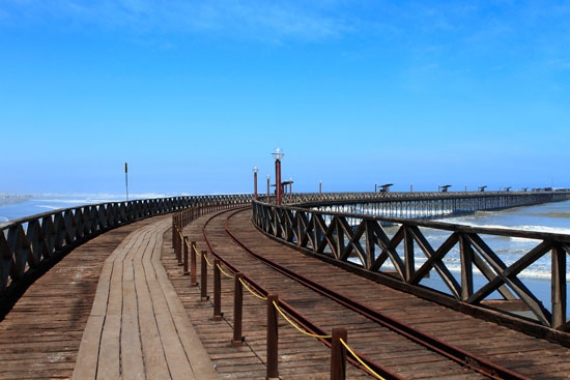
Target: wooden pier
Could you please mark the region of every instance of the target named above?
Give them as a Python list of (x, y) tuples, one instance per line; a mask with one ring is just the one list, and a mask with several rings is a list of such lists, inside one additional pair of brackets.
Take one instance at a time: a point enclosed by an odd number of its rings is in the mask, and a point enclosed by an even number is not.
[[(74, 378), (78, 379), (137, 378), (197, 378), (266, 379), (266, 320), (264, 304), (254, 297), (244, 297), (243, 345), (236, 347), (231, 344), (233, 329), (233, 280), (222, 278), (222, 319), (213, 318), (213, 297), (203, 300), (201, 287), (191, 283), (192, 276), (185, 275), (172, 248), (171, 216), (158, 216), (127, 225), (105, 233), (76, 248), (29, 287), (0, 324), (0, 379)], [(272, 258), (293, 257), (299, 270), (321, 282), (331, 281), (333, 286), (339, 286), (342, 278), (342, 291), (381, 310), (388, 310), (395, 316), (408, 318), (417, 328), (472, 349), (521, 373), (528, 378), (563, 379), (570, 373), (570, 349), (455, 312), (383, 286), (306, 256), (262, 235), (249, 223), (250, 213), (238, 214), (231, 224), (232, 231), (258, 251), (268, 253)], [(304, 336), (282, 320), (279, 324), (279, 377), (283, 379), (330, 379), (330, 350), (318, 340)], [(404, 348), (382, 344), (372, 335), (364, 342), (349, 334), (349, 340), (363, 349), (369, 346), (378, 356), (380, 346), (393, 353), (383, 361), (398, 369), (398, 361), (407, 356)], [(400, 369), (403, 378), (413, 378), (415, 372), (427, 378), (447, 370), (435, 366), (428, 361), (418, 362), (417, 366)], [(222, 222), (209, 225), (209, 235), (221, 237), (214, 242), (219, 255), (236, 255), (236, 246), (222, 240)], [(182, 233), (197, 241), (198, 250), (207, 250), (201, 231), (209, 216), (202, 216), (187, 226)], [(265, 275), (257, 280), (288, 298), (293, 297), (281, 281), (276, 285), (268, 285), (273, 280)], [(365, 372), (349, 365), (346, 378), (371, 378)], [(206, 289), (209, 296), (213, 294), (213, 282), (210, 278)], [(324, 317), (326, 311), (315, 304), (311, 307)], [(463, 373), (460, 378), (483, 378)], [(299, 307), (313, 304), (295, 300)]]
[[(360, 356), (374, 368), (387, 370), (381, 378), (474, 378), (559, 379), (570, 378), (570, 334), (547, 326), (542, 338), (524, 333), (524, 322), (514, 330), (480, 318), (474, 318), (447, 307), (392, 288), (301, 253), (290, 240), (290, 228), (283, 224), (285, 244), (258, 231), (252, 222), (252, 208), (236, 213), (222, 211), (249, 204), (247, 196), (227, 197), (168, 199), (88, 206), (36, 216), (4, 226), (0, 239), (2, 294), (0, 329), (0, 379), (113, 379), (118, 378), (227, 379), (330, 379), (339, 368), (334, 369), (329, 338), (321, 338), (340, 326), (348, 330), (348, 342), (355, 350), (346, 367), (340, 366), (347, 378), (375, 378), (353, 358)], [(275, 262), (302, 277), (369, 309), (367, 313), (405, 321), (409, 329), (448, 345), (460, 355), (443, 360), (419, 343), (404, 343), (372, 322), (311, 294), (291, 280), (268, 270), (257, 262), (262, 258)], [(236, 339), (236, 275), (238, 270), (245, 273), (250, 294), (244, 290), (241, 328)], [(184, 266), (177, 234), (196, 242), (196, 248), (187, 250), (188, 259), (210, 258), (193, 271)], [(278, 353), (268, 348), (269, 325), (279, 331)], [(180, 225), (185, 227), (178, 232), (172, 213), (187, 209), (191, 218)], [(246, 245), (261, 256), (251, 262), (243, 253)], [(568, 246), (563, 237), (554, 237), (561, 240), (558, 251), (563, 258)], [(268, 303), (269, 295), (278, 297), (276, 309)], [(310, 321), (294, 328), (295, 321)], [(277, 217), (283, 222), (287, 213)]]

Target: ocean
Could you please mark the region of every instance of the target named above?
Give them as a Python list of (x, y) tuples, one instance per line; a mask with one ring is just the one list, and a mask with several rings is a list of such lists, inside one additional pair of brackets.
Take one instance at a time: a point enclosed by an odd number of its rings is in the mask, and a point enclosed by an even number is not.
[[(497, 211), (482, 211), (463, 216), (442, 218), (437, 221), (481, 227), (504, 228), (527, 231), (547, 232), (570, 235), (570, 201), (566, 201)], [(551, 270), (551, 261), (550, 254), (546, 254), (518, 275), (523, 282), (543, 303), (547, 309), (551, 310), (551, 288), (550, 284)], [(501, 259), (508, 267), (522, 257), (542, 241), (513, 237), (482, 235), (483, 239), (487, 244)], [(459, 249), (457, 245), (443, 260), (454, 276), (460, 282), (460, 268)], [(451, 233), (431, 229), (421, 229), (433, 248), (437, 249)], [(449, 290), (438, 275), (434, 274), (422, 281), (422, 285), (450, 294)], [(474, 270), (474, 287), (476, 291), (487, 283), (487, 279)], [(418, 246), (415, 250), (415, 256), (417, 266), (421, 265), (426, 259)], [(570, 260), (568, 260), (566, 274), (570, 281)], [(396, 227), (388, 227), (388, 233), (395, 232)], [(492, 299), (501, 297), (496, 293), (488, 297)], [(567, 284), (567, 294), (570, 295), (570, 289)], [(570, 304), (567, 312), (570, 316)]]
[(69, 208), (83, 205), (119, 201), (124, 199), (124, 195), (122, 199), (118, 196), (109, 195), (103, 196), (74, 196), (56, 195), (34, 196), (0, 196), (0, 225), (9, 221), (47, 212), (51, 212), (55, 210)]

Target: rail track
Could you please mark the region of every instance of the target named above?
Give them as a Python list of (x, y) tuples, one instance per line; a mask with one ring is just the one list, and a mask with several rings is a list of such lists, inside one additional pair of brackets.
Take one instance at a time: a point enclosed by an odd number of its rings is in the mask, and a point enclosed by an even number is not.
[[(398, 310), (401, 301), (406, 295), (349, 274), (338, 268), (327, 266), (318, 260), (299, 254), (292, 254), (290, 249), (277, 249), (267, 252), (265, 239), (249, 225), (249, 208), (217, 213), (211, 216), (202, 228), (203, 238), (209, 249), (229, 272), (242, 274), (252, 288), (263, 297), (278, 293), (280, 309), (306, 331), (315, 335), (323, 347), (330, 346), (330, 338), (324, 338), (337, 326), (348, 330), (348, 344), (362, 362), (351, 360), (354, 365), (374, 377), (386, 379), (433, 378), (475, 379), (486, 378), (501, 379), (566, 378), (564, 364), (552, 366), (551, 355), (541, 353), (537, 340), (546, 345), (545, 350), (552, 350), (551, 344), (529, 337), (525, 340), (504, 342), (499, 334), (494, 340), (494, 330), (509, 330), (468, 317), (461, 317), (439, 305), (415, 298), (414, 315), (408, 311), (409, 307)], [(547, 375), (540, 369), (539, 357), (555, 369)], [(431, 332), (419, 329), (417, 325), (430, 325)], [(561, 359), (570, 357), (567, 349), (559, 348), (564, 351)], [(463, 341), (468, 349), (456, 344)], [(470, 323), (461, 323), (466, 318)]]

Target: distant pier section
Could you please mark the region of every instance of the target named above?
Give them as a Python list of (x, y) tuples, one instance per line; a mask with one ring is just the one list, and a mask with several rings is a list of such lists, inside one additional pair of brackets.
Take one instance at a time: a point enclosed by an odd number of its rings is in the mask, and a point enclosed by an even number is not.
[(437, 218), (467, 214), (479, 211), (490, 211), (562, 201), (570, 199), (570, 190), (566, 189), (557, 191), (545, 190), (522, 191), (470, 192), (450, 192), (446, 191), (436, 192), (383, 192), (375, 193), (313, 194), (299, 195), (294, 198), (297, 204), (300, 200), (304, 207), (311, 207), (321, 211), (361, 214), (396, 218), (423, 219)]

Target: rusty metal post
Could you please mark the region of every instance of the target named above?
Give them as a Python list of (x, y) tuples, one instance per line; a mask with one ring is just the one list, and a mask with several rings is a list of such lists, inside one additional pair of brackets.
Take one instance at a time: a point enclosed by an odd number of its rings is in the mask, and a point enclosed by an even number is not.
[(243, 304), (243, 290), (242, 285), (240, 280), (243, 277), (241, 273), (236, 273), (234, 279), (234, 321), (233, 338), (231, 343), (233, 347), (237, 347), (242, 346), (244, 340), (242, 334), (242, 326)]
[(190, 274), (191, 278), (191, 286), (197, 286), (197, 262), (196, 253), (197, 251), (196, 246), (196, 242), (192, 240), (191, 245), (191, 259), (190, 257), (191, 265), (191, 270)]
[(202, 251), (201, 256), (201, 301), (207, 301), (209, 298), (207, 294), (207, 264), (206, 260), (207, 256), (207, 252), (206, 251)]
[(189, 275), (188, 266), (188, 261), (189, 249), (188, 244), (189, 246), (188, 237), (186, 236), (184, 236), (184, 247), (183, 274), (185, 276)]
[(215, 258), (214, 263), (214, 285), (213, 283), (214, 288), (213, 293), (214, 291), (214, 309), (213, 320), (218, 321), (222, 320), (221, 305), (221, 281), (220, 260)]
[(175, 243), (176, 229), (175, 216), (173, 216), (172, 219), (172, 248), (175, 248)]
[(258, 181), (258, 174), (259, 170), (256, 165), (256, 167), (253, 168), (254, 178), (254, 199), (257, 200), (258, 198), (258, 185), (257, 187)]
[(347, 330), (344, 328), (335, 328), (332, 330), (331, 351), (331, 371), (330, 380), (345, 380), (346, 376), (346, 360), (347, 352), (346, 347), (342, 344), (341, 339), (345, 342), (347, 342)]
[(176, 252), (177, 261), (177, 265), (180, 266), (184, 265), (183, 264), (182, 259), (183, 239), (181, 234), (180, 232), (176, 235), (178, 235), (178, 248)]
[(281, 172), (281, 162), (278, 158), (275, 162), (276, 178), (276, 187), (277, 205), (281, 205), (282, 203), (282, 193)]
[(267, 298), (267, 364), (266, 362), (267, 370), (266, 379), (278, 379), (279, 375), (278, 370), (278, 313), (273, 303), (278, 303), (278, 295), (270, 294)]

